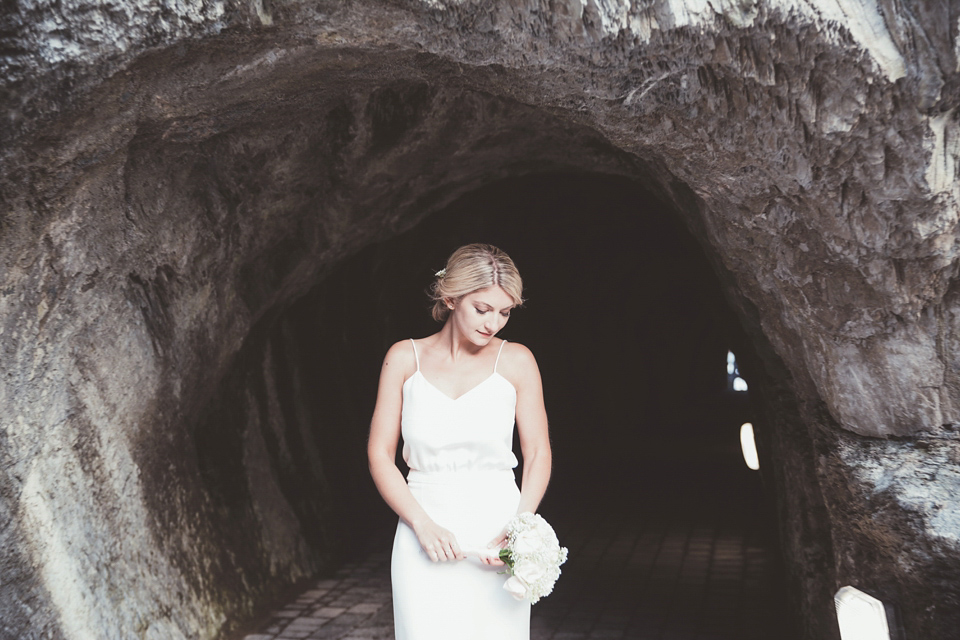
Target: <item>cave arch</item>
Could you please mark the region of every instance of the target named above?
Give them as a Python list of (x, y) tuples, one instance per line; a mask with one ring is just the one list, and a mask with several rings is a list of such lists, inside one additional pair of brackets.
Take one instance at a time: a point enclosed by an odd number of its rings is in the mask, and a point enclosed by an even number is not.
[[(469, 240), (492, 242), (507, 249), (518, 263), (527, 285), (528, 305), (516, 311), (501, 336), (530, 345), (541, 362), (553, 438), (556, 469), (542, 512), (565, 532), (583, 528), (584, 518), (628, 541), (663, 537), (695, 545), (710, 544), (711, 534), (689, 534), (726, 528), (733, 538), (766, 537), (765, 520), (773, 516), (756, 503), (757, 479), (746, 470), (736, 446), (739, 424), (752, 417), (742, 398), (728, 393), (724, 358), (728, 345), (747, 342), (722, 296), (714, 274), (674, 212), (632, 182), (599, 174), (534, 174), (498, 181), (468, 194), (401, 235), (370, 245), (339, 264), (312, 290), (278, 318), (273, 340), (296, 358), (296, 364), (276, 368), (276, 376), (298, 372), (313, 430), (333, 499), (332, 511), (341, 533), (338, 546), (345, 554), (388, 550), (395, 518), (374, 492), (365, 465), (365, 439), (382, 352), (395, 341), (434, 332), (423, 289), (449, 249)], [(672, 591), (671, 572), (663, 567), (664, 584), (645, 586), (647, 573), (636, 568), (622, 577), (629, 583), (610, 599), (629, 600), (628, 615), (654, 601), (639, 594), (647, 588), (663, 601)], [(779, 612), (786, 595), (781, 587), (756, 591), (738, 620)], [(574, 567), (564, 587), (577, 590), (597, 577), (590, 568), (579, 579)], [(788, 637), (795, 627), (778, 614), (776, 633)], [(579, 567), (591, 566), (579, 546), (570, 548)], [(683, 617), (691, 625), (700, 613), (695, 604)], [(297, 421), (284, 419), (289, 433)], [(260, 359), (258, 371), (272, 365)], [(662, 601), (655, 611), (670, 609)]]
[[(196, 426), (210, 415), (246, 415), (255, 402), (217, 405), (217, 387), (245, 370), (242, 359), (285, 358), (269, 331), (285, 307), (361, 246), (403, 231), (464, 193), (500, 179), (546, 170), (590, 171), (636, 179), (676, 210), (704, 248), (758, 355), (751, 379), (769, 409), (767, 451), (781, 454), (779, 513), (808, 637), (832, 637), (834, 620), (824, 599), (842, 582), (855, 582), (903, 606), (908, 634), (947, 638), (956, 625), (958, 558), (954, 521), (956, 436), (956, 170), (955, 23), (947, 8), (917, 8), (915, 14), (880, 21), (857, 13), (848, 30), (819, 15), (737, 5), (708, 16), (659, 3), (617, 15), (596, 6), (541, 12), (529, 7), (360, 2), (335, 8), (249, 8), (230, 3), (159, 21), (141, 6), (122, 48), (97, 46), (118, 32), (70, 14), (79, 46), (58, 53), (20, 12), (9, 19), (27, 26), (2, 96), (11, 99), (2, 134), (0, 342), (3, 358), (0, 505), (10, 517), (0, 536), (7, 585), (0, 607), (5, 632), (23, 637), (81, 636), (92, 628), (157, 637), (207, 637), (269, 590), (320, 567), (325, 559), (298, 536), (298, 512), (282, 498), (280, 471), (294, 456), (263, 436), (275, 427), (264, 412), (261, 435), (233, 444), (234, 474), (277, 478), (258, 501), (228, 483), (196, 448)], [(266, 525), (254, 539), (226, 527), (206, 486)], [(863, 25), (887, 25), (877, 41), (865, 39)], [(276, 403), (277, 383), (260, 386), (260, 397)]]

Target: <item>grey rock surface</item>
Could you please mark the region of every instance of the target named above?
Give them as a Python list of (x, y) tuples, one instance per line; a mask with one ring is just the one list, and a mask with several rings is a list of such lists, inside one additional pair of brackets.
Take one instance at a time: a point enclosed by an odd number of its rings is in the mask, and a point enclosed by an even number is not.
[[(780, 467), (775, 476), (791, 574), (809, 638), (833, 634), (826, 595), (857, 578), (881, 590), (936, 583), (945, 589), (900, 596), (909, 637), (944, 638), (957, 626), (957, 519), (952, 517), (953, 423), (960, 422), (957, 301), (958, 20), (950, 3), (794, 2), (559, 2), (205, 3), (194, 2), (18, 3), (0, 19), (3, 122), (0, 132), (0, 476), (0, 561), (4, 573), (0, 634), (9, 637), (211, 638), (261, 598), (325, 564), (322, 505), (294, 504), (293, 481), (324, 485), (316, 457), (288, 455), (307, 421), (278, 396), (276, 377), (295, 378), (295, 366), (278, 363), (274, 320), (344, 255), (409, 227), (461, 194), (503, 177), (553, 169), (586, 170), (636, 178), (677, 207), (706, 250), (759, 353), (771, 425), (766, 451)], [(232, 434), (231, 464), (210, 462), (210, 433)], [(245, 514), (242, 531), (225, 519), (222, 509)], [(887, 553), (873, 554), (879, 536)]]

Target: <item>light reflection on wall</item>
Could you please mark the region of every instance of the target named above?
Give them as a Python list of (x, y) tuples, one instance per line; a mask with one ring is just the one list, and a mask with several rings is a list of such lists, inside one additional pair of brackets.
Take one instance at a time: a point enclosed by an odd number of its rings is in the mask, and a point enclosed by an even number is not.
[(754, 432), (752, 423), (747, 422), (742, 425), (740, 431), (740, 440), (743, 457), (746, 464), (751, 470), (759, 470), (759, 462), (758, 455), (755, 443)]

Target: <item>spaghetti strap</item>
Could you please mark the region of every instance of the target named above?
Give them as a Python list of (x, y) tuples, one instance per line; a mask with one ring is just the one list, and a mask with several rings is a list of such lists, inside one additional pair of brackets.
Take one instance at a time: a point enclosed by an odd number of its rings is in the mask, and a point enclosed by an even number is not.
[[(419, 358), (416, 347), (415, 342), (413, 338), (410, 338), (413, 348), (416, 360), (417, 366), (417, 371), (420, 371), (420, 365)], [(498, 357), (499, 359), (499, 354)]]
[(494, 371), (495, 374), (497, 370), (497, 367), (503, 347), (506, 343), (508, 341), (504, 340), (503, 340), (499, 349), (497, 358), (495, 362)]

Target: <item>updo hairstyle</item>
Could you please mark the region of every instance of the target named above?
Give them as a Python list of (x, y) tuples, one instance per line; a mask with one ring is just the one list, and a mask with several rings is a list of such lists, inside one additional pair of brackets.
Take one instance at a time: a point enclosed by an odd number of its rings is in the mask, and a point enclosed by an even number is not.
[(508, 255), (497, 247), (487, 244), (474, 243), (460, 247), (448, 258), (445, 268), (430, 286), (430, 297), (434, 302), (432, 317), (439, 322), (445, 322), (451, 310), (446, 306), (445, 299), (457, 300), (473, 292), (493, 286), (500, 286), (513, 300), (516, 306), (522, 305), (522, 281), (516, 266)]

